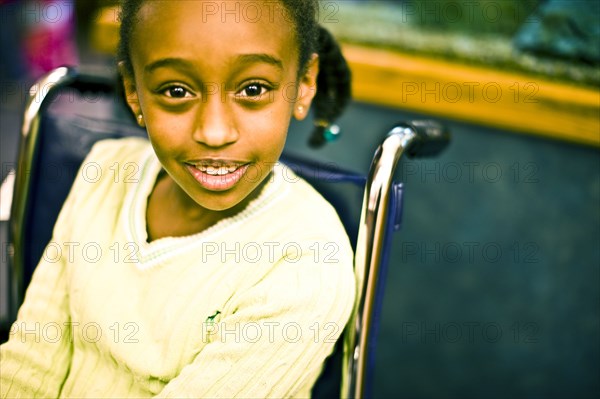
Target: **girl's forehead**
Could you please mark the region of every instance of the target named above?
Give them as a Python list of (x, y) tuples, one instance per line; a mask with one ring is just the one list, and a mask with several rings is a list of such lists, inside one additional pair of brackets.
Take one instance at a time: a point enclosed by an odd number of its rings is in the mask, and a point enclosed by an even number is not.
[(138, 13), (136, 28), (140, 27), (146, 35), (152, 31), (163, 33), (169, 30), (185, 30), (191, 35), (196, 31), (208, 32), (213, 31), (217, 32), (224, 29), (241, 32), (253, 29), (267, 30), (272, 34), (279, 36), (295, 35), (294, 20), (279, 1), (269, 1), (231, 0), (218, 2), (201, 0), (173, 0), (169, 1), (159, 0), (157, 1), (147, 1), (143, 4)]
[(232, 54), (276, 53), (278, 57), (296, 59), (298, 45), (295, 36), (294, 23), (278, 1), (223, 1), (178, 0), (174, 1), (147, 1), (139, 11), (133, 34), (132, 52), (145, 57), (159, 56), (175, 51), (182, 52), (201, 57), (217, 57)]
[(201, 19), (203, 23), (210, 19), (219, 19), (223, 21), (231, 19), (239, 22), (241, 20), (256, 23), (262, 21), (268, 21), (272, 22), (279, 17), (283, 17), (288, 22), (293, 23), (294, 21), (283, 2), (279, 0), (223, 0), (219, 1), (211, 0), (145, 0), (141, 8), (152, 6), (156, 9), (164, 10), (173, 9), (183, 9)]

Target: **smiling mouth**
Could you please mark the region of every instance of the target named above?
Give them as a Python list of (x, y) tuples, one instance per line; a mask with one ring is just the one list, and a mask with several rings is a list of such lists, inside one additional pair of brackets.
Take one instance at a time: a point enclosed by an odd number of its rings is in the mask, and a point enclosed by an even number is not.
[(198, 183), (207, 190), (214, 191), (222, 191), (229, 190), (239, 182), (248, 168), (249, 164), (194, 164), (186, 163), (186, 168)]

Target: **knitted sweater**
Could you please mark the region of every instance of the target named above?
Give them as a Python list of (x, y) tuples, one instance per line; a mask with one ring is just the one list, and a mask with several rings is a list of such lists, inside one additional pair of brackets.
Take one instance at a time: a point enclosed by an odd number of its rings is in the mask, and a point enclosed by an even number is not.
[(59, 216), (54, 233), (35, 272), (8, 342), (0, 347), (0, 397), (74, 397), (78, 398), (203, 397), (309, 397), (311, 388), (350, 315), (356, 294), (351, 247), (336, 212), (312, 187), (279, 164), (264, 189), (243, 211), (197, 234), (183, 237), (166, 237), (147, 243), (146, 206), (161, 166), (146, 139), (106, 140), (95, 145), (82, 167)]

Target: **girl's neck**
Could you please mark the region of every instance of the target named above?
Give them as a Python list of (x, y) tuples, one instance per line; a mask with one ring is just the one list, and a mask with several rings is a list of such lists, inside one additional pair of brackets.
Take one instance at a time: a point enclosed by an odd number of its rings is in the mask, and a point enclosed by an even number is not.
[(147, 242), (166, 237), (182, 237), (199, 233), (214, 225), (223, 219), (233, 216), (246, 208), (250, 201), (258, 196), (264, 187), (264, 183), (251, 195), (235, 207), (221, 211), (215, 211), (203, 208), (193, 201), (163, 169), (159, 175), (152, 191), (148, 199), (146, 217)]

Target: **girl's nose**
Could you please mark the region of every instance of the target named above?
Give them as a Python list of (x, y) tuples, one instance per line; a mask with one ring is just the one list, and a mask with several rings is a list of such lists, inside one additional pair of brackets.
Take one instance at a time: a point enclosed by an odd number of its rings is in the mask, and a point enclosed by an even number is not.
[(210, 98), (201, 106), (196, 119), (196, 124), (193, 135), (194, 140), (207, 146), (216, 148), (225, 146), (233, 143), (237, 141), (239, 137), (230, 108), (227, 103), (217, 96)]

